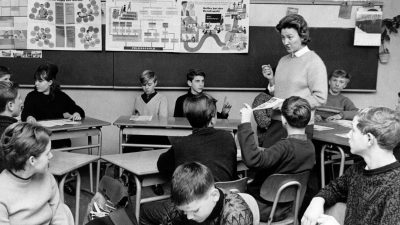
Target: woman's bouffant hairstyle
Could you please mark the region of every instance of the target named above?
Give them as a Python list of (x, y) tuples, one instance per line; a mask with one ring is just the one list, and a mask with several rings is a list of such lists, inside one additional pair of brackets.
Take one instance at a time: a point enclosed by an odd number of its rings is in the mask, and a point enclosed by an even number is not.
[(27, 160), (32, 156), (37, 157), (45, 151), (48, 144), (50, 140), (51, 131), (37, 124), (22, 122), (18, 123), (15, 123), (6, 128), (0, 139), (0, 155), (1, 163), (5, 169), (19, 171), (24, 170)]
[(280, 33), (282, 29), (291, 28), (295, 29), (299, 35), (302, 40), (302, 44), (305, 45), (311, 41), (311, 39), (309, 35), (309, 29), (307, 23), (304, 18), (300, 15), (296, 14), (290, 14), (281, 19), (277, 25), (276, 24), (276, 28)]

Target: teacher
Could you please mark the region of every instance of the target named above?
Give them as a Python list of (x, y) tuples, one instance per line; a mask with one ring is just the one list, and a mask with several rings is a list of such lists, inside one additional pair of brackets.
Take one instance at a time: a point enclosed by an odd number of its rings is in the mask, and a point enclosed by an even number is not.
[[(310, 42), (309, 31), (307, 23), (302, 16), (295, 14), (290, 14), (281, 19), (275, 28), (280, 32), (283, 45), (289, 54), (284, 56), (280, 59), (276, 69), (275, 76), (273, 71), (269, 65), (262, 65), (262, 74), (269, 80), (268, 89), (275, 97), (285, 99), (291, 96), (299, 96), (307, 100), (311, 106), (312, 110), (311, 119), (306, 129), (307, 138), (312, 139), (315, 109), (320, 106), (326, 103), (327, 97), (327, 73), (325, 65), (319, 56), (313, 51), (308, 48), (307, 43)], [(265, 138), (262, 143), (262, 147), (269, 147), (282, 138), (288, 137), (286, 131), (282, 125), (281, 119), (280, 104), (273, 111), (271, 124), (266, 133)]]

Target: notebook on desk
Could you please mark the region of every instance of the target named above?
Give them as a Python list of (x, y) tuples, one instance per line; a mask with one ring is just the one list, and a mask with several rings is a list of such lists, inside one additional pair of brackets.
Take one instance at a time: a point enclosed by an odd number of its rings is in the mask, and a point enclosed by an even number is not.
[(316, 110), (316, 114), (321, 116), (324, 120), (325, 119), (329, 117), (340, 113), (341, 111), (336, 109), (328, 108), (317, 108)]

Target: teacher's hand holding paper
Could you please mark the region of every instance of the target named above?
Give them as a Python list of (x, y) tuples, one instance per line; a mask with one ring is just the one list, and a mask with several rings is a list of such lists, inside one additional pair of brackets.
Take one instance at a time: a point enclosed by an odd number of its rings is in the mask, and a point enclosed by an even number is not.
[(260, 110), (269, 108), (276, 109), (280, 109), (284, 100), (285, 99), (275, 98), (277, 97), (272, 97), (271, 99), (264, 103), (252, 109), (255, 110)]

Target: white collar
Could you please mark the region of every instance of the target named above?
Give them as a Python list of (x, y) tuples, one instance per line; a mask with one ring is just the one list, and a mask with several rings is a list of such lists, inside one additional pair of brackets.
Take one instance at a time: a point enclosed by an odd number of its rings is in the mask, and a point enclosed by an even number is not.
[(309, 46), (306, 46), (297, 51), (293, 54), (292, 53), (292, 57), (300, 57), (306, 53), (310, 51), (311, 50), (307, 47)]

